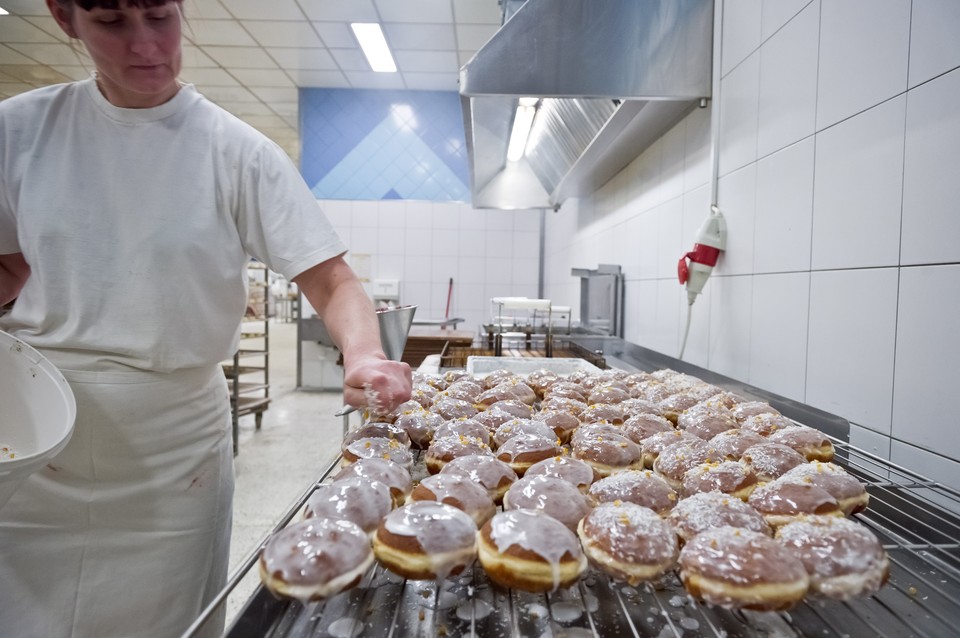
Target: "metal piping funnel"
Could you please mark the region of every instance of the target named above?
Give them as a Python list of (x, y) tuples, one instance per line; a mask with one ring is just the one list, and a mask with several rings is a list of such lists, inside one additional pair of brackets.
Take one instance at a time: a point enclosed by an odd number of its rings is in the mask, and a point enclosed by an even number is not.
[(384, 352), (390, 360), (400, 361), (404, 350), (408, 335), (417, 308), (416, 304), (399, 307), (381, 308), (376, 311), (379, 322), (381, 342)]

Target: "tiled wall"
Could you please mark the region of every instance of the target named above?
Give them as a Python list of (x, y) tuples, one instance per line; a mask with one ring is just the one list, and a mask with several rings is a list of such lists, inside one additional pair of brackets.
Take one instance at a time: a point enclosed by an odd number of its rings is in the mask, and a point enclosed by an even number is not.
[(469, 201), (469, 185), (464, 132), (459, 95), (455, 92), (324, 89), (304, 89), (300, 91), (301, 170), (308, 184), (318, 199), (371, 200), (395, 199), (433, 201)]
[[(960, 489), (960, 417), (955, 396), (960, 354), (960, 115), (960, 3), (953, 0), (728, 0), (724, 4), (719, 131), (719, 204), (730, 226), (727, 250), (694, 307), (685, 360), (843, 416), (852, 423), (852, 443)], [(546, 295), (560, 303), (578, 304), (578, 287), (568, 269), (618, 262), (626, 272), (626, 339), (676, 357), (679, 351), (687, 312), (686, 296), (676, 280), (676, 260), (689, 249), (710, 205), (710, 111), (706, 108), (692, 113), (593, 196), (569, 203), (546, 219)]]
[(350, 249), (347, 258), (362, 277), (369, 279), (396, 279), (400, 281), (400, 304), (418, 304), (415, 319), (440, 319), (445, 318), (450, 278), (454, 281), (449, 316), (466, 319), (457, 329), (478, 332), (481, 324), (489, 322), (491, 315), (490, 298), (497, 296), (518, 296), (537, 297), (539, 280), (540, 211), (520, 211), (477, 210), (464, 203), (401, 201), (372, 202), (327, 200), (320, 204)]

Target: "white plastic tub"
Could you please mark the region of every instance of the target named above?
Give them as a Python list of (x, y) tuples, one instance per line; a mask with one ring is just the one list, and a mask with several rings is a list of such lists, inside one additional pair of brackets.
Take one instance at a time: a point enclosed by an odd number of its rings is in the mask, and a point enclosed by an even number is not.
[(496, 370), (504, 369), (520, 375), (526, 375), (541, 369), (546, 369), (554, 372), (561, 376), (567, 376), (577, 371), (585, 371), (592, 374), (601, 372), (599, 368), (584, 359), (576, 358), (558, 358), (494, 356), (467, 356), (466, 371), (476, 377), (483, 377)]
[(73, 432), (76, 410), (74, 395), (59, 370), (47, 359), (36, 350), (5, 332), (0, 331), (0, 447), (10, 447), (16, 454), (11, 460), (0, 460), (0, 508), (4, 505), (27, 476), (45, 465), (66, 446)]

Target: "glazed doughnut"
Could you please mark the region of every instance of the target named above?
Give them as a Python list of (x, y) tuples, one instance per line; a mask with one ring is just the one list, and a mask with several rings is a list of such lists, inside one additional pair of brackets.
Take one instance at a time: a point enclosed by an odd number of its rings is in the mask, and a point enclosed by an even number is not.
[(518, 400), (531, 406), (537, 400), (537, 396), (533, 389), (521, 380), (517, 379), (513, 379), (499, 384), (482, 392), (476, 399), (474, 403), (483, 406), (487, 406), (499, 401), (508, 400)]
[(558, 373), (554, 371), (545, 368), (541, 368), (528, 374), (526, 378), (526, 382), (536, 393), (538, 397), (542, 399), (547, 388), (561, 379)]
[[(511, 413), (501, 409), (496, 404), (472, 417), (471, 420), (482, 424), (492, 436), (500, 425), (517, 417)], [(491, 445), (496, 446), (495, 442), (491, 439)]]
[(529, 419), (514, 418), (498, 426), (492, 437), (494, 443), (498, 448), (511, 438), (517, 435), (524, 435), (535, 436), (546, 439), (556, 441), (559, 445), (559, 440), (552, 428), (540, 421)]
[(597, 505), (607, 502), (623, 501), (642, 506), (664, 515), (676, 506), (679, 496), (664, 479), (649, 470), (628, 470), (600, 479), (591, 486), (587, 493), (592, 504)]
[(504, 496), (503, 502), (504, 510), (513, 510), (524, 509), (541, 511), (564, 524), (570, 531), (575, 531), (580, 520), (586, 515), (590, 508), (587, 498), (577, 487), (564, 479), (553, 476), (539, 475), (521, 478), (513, 484)]
[(603, 404), (616, 404), (622, 402), (631, 397), (625, 387), (615, 384), (608, 384), (595, 387), (590, 393), (586, 401), (588, 405)]
[(848, 515), (862, 511), (866, 508), (869, 502), (869, 497), (864, 484), (837, 464), (812, 461), (795, 466), (783, 475), (782, 480), (790, 482), (805, 482), (814, 484), (831, 494), (837, 501), (844, 514)]
[(643, 464), (645, 468), (652, 469), (654, 463), (663, 449), (678, 442), (693, 440), (701, 440), (693, 435), (679, 430), (673, 429), (673, 430), (656, 433), (644, 439), (641, 445), (641, 449)]
[(474, 403), (479, 396), (484, 390), (483, 386), (479, 383), (472, 379), (467, 378), (463, 378), (449, 385), (443, 392), (449, 397)]
[(385, 483), (355, 475), (339, 479), (333, 482), (319, 485), (306, 502), (303, 515), (305, 519), (318, 518), (326, 518), (352, 521), (368, 535), (372, 535), (382, 518), (393, 509), (393, 500), (390, 489)]
[(407, 502), (424, 501), (436, 501), (450, 505), (468, 514), (479, 527), (492, 517), (496, 511), (496, 507), (488, 491), (482, 486), (474, 482), (468, 477), (452, 473), (447, 473), (425, 477), (413, 490)]
[(584, 461), (566, 456), (555, 456), (538, 462), (529, 467), (523, 476), (527, 477), (543, 475), (557, 477), (569, 482), (579, 489), (582, 493), (586, 493), (590, 486), (596, 478), (594, 469)]
[(677, 537), (670, 525), (651, 509), (632, 503), (616, 501), (604, 503), (588, 513), (580, 523), (577, 530), (585, 554), (592, 565), (616, 579), (624, 581), (633, 586), (661, 575), (675, 564), (678, 554)]
[(503, 496), (512, 484), (519, 480), (516, 472), (507, 464), (492, 456), (486, 455), (471, 455), (456, 458), (452, 460), (443, 467), (440, 474), (455, 474), (465, 476), (484, 487), (488, 492), (495, 503), (501, 503)]
[(458, 574), (471, 564), (476, 556), (476, 538), (477, 526), (468, 514), (452, 506), (432, 501), (415, 501), (394, 510), (382, 520), (373, 538), (373, 550), (376, 557), (385, 568), (398, 575), (413, 580), (445, 580), (448, 576)]
[(719, 433), (709, 440), (711, 444), (723, 458), (730, 460), (739, 460), (747, 449), (753, 446), (765, 443), (767, 439), (756, 433), (746, 429), (738, 428)]
[(487, 410), (498, 409), (511, 414), (516, 418), (522, 418), (527, 419), (531, 418), (534, 413), (534, 409), (529, 405), (521, 401), (514, 399), (509, 399), (496, 402), (486, 408)]
[(625, 419), (644, 414), (648, 414), (661, 416), (661, 412), (657, 404), (644, 398), (635, 397), (631, 397), (618, 404), (624, 412)]
[(706, 441), (697, 437), (693, 437), (672, 444), (662, 449), (653, 464), (653, 471), (663, 477), (678, 493), (682, 488), (683, 477), (687, 471), (701, 464), (722, 461), (721, 455)]
[(429, 474), (438, 474), (446, 464), (455, 458), (473, 455), (494, 455), (489, 446), (484, 443), (482, 439), (464, 435), (457, 436), (446, 436), (442, 438), (434, 438), (424, 455), (426, 468)]
[(711, 408), (702, 404), (698, 404), (680, 414), (677, 418), (677, 428), (706, 440), (712, 439), (715, 435), (740, 427), (737, 422), (726, 409)]
[(786, 445), (796, 450), (809, 461), (815, 461), (828, 462), (834, 459), (834, 446), (828, 437), (818, 430), (807, 426), (796, 425), (772, 432), (768, 437), (770, 441)]
[(588, 565), (576, 534), (555, 519), (541, 512), (528, 510), (515, 510), (498, 513), (482, 527), (478, 535), (478, 554), (480, 562), (490, 580), (503, 587), (535, 593), (548, 592), (573, 585), (585, 570)]
[(777, 531), (776, 539), (803, 563), (810, 577), (812, 590), (829, 598), (844, 600), (877, 592), (886, 582), (889, 576), (889, 560), (883, 547), (875, 535), (864, 525), (848, 518), (812, 516), (784, 526)]
[(647, 413), (633, 415), (625, 421), (621, 427), (623, 434), (638, 444), (642, 445), (643, 441), (651, 436), (660, 432), (669, 432), (675, 429), (672, 423), (664, 417), (655, 414)]
[(428, 448), (436, 429), (446, 421), (439, 415), (423, 409), (405, 411), (397, 417), (395, 424), (403, 428), (409, 436), (412, 448), (424, 450)]
[(600, 437), (617, 437), (624, 436), (623, 430), (618, 426), (607, 423), (589, 423), (581, 426), (573, 432), (570, 441), (570, 446), (575, 446), (587, 440)]
[(353, 463), (361, 459), (372, 458), (380, 458), (395, 462), (409, 472), (412, 471), (414, 460), (413, 455), (409, 448), (392, 439), (372, 437), (373, 438), (360, 438), (344, 448), (342, 452), (343, 460), (345, 464)]
[(435, 430), (433, 436), (433, 441), (449, 436), (465, 436), (473, 438), (480, 439), (485, 445), (489, 446), (491, 441), (490, 436), (490, 431), (475, 417), (468, 419), (458, 419), (446, 421)]
[(681, 413), (699, 403), (700, 399), (692, 394), (687, 392), (677, 392), (660, 401), (658, 405), (664, 417), (676, 424)]
[(380, 482), (388, 486), (392, 497), (394, 508), (404, 504), (413, 487), (410, 472), (398, 464), (388, 460), (377, 458), (359, 460), (342, 468), (333, 478), (335, 482), (351, 476), (359, 476), (371, 482), (375, 481)]
[(540, 410), (553, 410), (567, 412), (579, 418), (583, 411), (588, 407), (586, 403), (577, 399), (559, 396), (549, 395), (540, 403)]
[(603, 433), (581, 438), (572, 446), (573, 456), (588, 463), (599, 477), (606, 477), (615, 472), (627, 469), (639, 469), (643, 467), (643, 458), (640, 446), (622, 434), (618, 433)]
[(762, 414), (752, 415), (745, 418), (740, 423), (742, 429), (751, 431), (762, 436), (767, 437), (775, 432), (795, 425), (795, 423), (783, 415), (770, 413), (760, 413)]
[(464, 370), (459, 369), (457, 370), (449, 370), (440, 375), (447, 384), (451, 384), (463, 379), (470, 379), (471, 377), (469, 373)]
[(461, 418), (469, 418), (474, 416), (479, 412), (472, 402), (448, 397), (440, 397), (429, 409), (430, 411), (440, 416), (445, 420), (449, 420)]
[(806, 462), (805, 458), (794, 449), (779, 443), (766, 442), (746, 448), (740, 459), (755, 472), (759, 481), (766, 482), (775, 480), (794, 467)]
[(506, 382), (513, 382), (522, 380), (520, 376), (516, 373), (502, 368), (490, 372), (480, 380), (482, 383), (485, 389), (490, 389)]
[(265, 587), (275, 595), (295, 599), (304, 603), (329, 597), (357, 585), (374, 560), (368, 535), (358, 526), (350, 521), (329, 519), (313, 519), (295, 523), (274, 534), (266, 543), (258, 561), (260, 577)]
[(692, 468), (685, 473), (682, 480), (681, 494), (685, 497), (704, 492), (720, 492), (746, 501), (758, 483), (755, 473), (747, 466), (737, 461), (726, 460), (721, 462), (706, 463)]
[(410, 446), (410, 439), (408, 434), (403, 428), (392, 423), (382, 422), (369, 422), (357, 428), (350, 430), (345, 436), (341, 445), (341, 450), (345, 449), (348, 445), (361, 438), (385, 438), (395, 440), (402, 445), (406, 446)]
[(580, 425), (580, 420), (575, 416), (569, 413), (555, 410), (542, 411), (535, 413), (532, 417), (533, 420), (544, 423), (554, 431), (561, 444), (565, 444), (569, 442), (572, 435)]
[(690, 594), (711, 604), (729, 608), (742, 608), (765, 611), (788, 609), (803, 598), (809, 589), (810, 580), (801, 560), (772, 538), (763, 534), (733, 527), (720, 527), (703, 531), (684, 545), (679, 558), (681, 580)]
[(523, 476), (527, 469), (536, 462), (561, 454), (562, 450), (556, 438), (549, 439), (539, 436), (524, 434), (520, 434), (510, 438), (499, 447), (496, 452), (496, 457), (511, 467), (519, 476)]
[(607, 423), (617, 425), (621, 425), (624, 421), (624, 415), (623, 410), (618, 404), (610, 403), (597, 403), (588, 405), (579, 416), (580, 420), (585, 424), (598, 423)]
[(574, 400), (585, 405), (589, 393), (584, 388), (577, 384), (567, 381), (561, 381), (551, 384), (544, 393), (543, 399), (556, 398), (561, 399), (565, 398)]
[(709, 529), (727, 526), (739, 528), (771, 536), (772, 529), (759, 512), (741, 500), (718, 492), (704, 492), (680, 500), (667, 516), (682, 542), (687, 542), (698, 534)]
[(755, 415), (766, 414), (772, 414), (779, 415), (779, 411), (772, 407), (769, 403), (760, 401), (743, 401), (731, 408), (731, 413), (738, 422), (742, 423), (748, 418)]
[(722, 407), (731, 410), (740, 404), (746, 402), (745, 398), (737, 394), (726, 391), (722, 391), (704, 400), (702, 403), (712, 407)]
[(772, 527), (776, 528), (799, 519), (804, 516), (813, 514), (842, 516), (838, 501), (825, 490), (811, 483), (784, 481), (782, 477), (772, 482), (761, 485), (754, 490), (747, 502), (759, 512)]

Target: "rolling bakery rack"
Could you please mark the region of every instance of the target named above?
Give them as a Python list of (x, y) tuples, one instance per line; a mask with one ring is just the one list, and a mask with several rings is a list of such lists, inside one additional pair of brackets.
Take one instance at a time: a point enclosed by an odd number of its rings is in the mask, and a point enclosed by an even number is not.
[[(547, 595), (504, 590), (489, 582), (479, 565), (445, 582), (405, 581), (374, 563), (358, 587), (321, 602), (306, 605), (276, 598), (259, 585), (224, 634), (230, 638), (375, 637), (448, 636), (511, 638), (516, 637), (656, 637), (867, 636), (938, 638), (960, 634), (960, 492), (846, 443), (846, 421), (814, 409), (753, 391), (750, 386), (723, 383), (722, 378), (703, 370), (701, 378), (754, 399), (767, 400), (794, 421), (822, 429), (834, 441), (837, 462), (865, 483), (871, 498), (869, 508), (855, 516), (878, 536), (890, 557), (890, 582), (878, 594), (845, 602), (812, 597), (786, 612), (757, 612), (725, 609), (697, 602), (685, 592), (676, 572), (669, 572), (657, 582), (633, 587), (614, 581), (591, 569), (576, 586)], [(195, 636), (244, 578), (257, 578), (257, 559), (266, 537), (233, 574), (225, 587), (184, 636)], [(337, 472), (341, 457), (337, 457), (291, 506), (273, 530), (277, 532), (298, 516), (316, 487)], [(680, 361), (659, 361), (655, 356), (639, 368), (655, 369), (674, 362), (674, 369), (699, 373)], [(635, 364), (637, 359), (621, 352), (607, 352), (608, 358)]]

